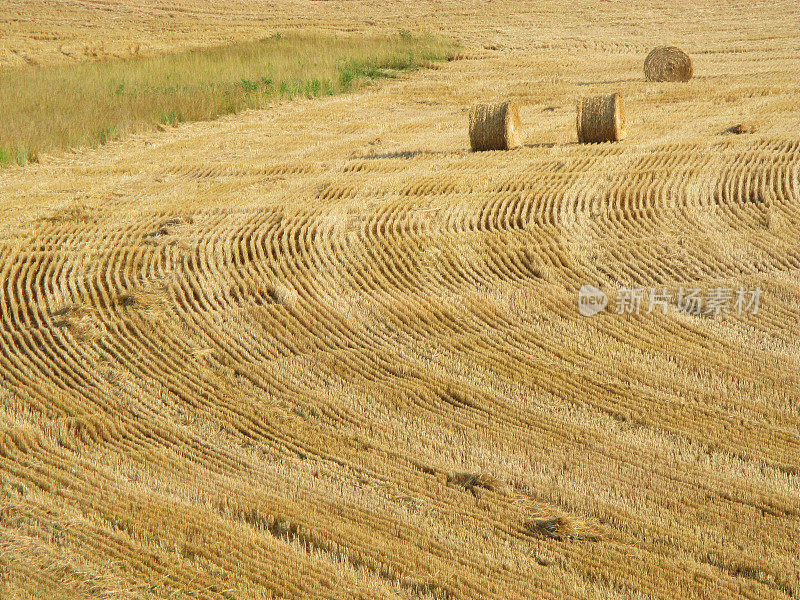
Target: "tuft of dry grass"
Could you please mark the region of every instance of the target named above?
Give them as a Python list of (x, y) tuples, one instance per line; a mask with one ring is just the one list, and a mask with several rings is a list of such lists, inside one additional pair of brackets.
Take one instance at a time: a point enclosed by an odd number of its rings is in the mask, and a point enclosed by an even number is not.
[(601, 540), (602, 536), (601, 531), (595, 526), (593, 526), (578, 518), (569, 516), (557, 516), (546, 518), (536, 519), (532, 521), (526, 521), (523, 525), (527, 532), (535, 535), (539, 535), (552, 538), (561, 541), (572, 539), (595, 541)]
[(749, 123), (738, 123), (726, 129), (723, 133), (737, 134), (751, 134), (756, 132), (756, 128), (753, 124)]
[(458, 472), (447, 476), (447, 482), (453, 485), (459, 486), (472, 493), (477, 494), (476, 488), (481, 488), (488, 491), (499, 491), (502, 487), (502, 482), (493, 476), (478, 473)]
[(349, 91), (375, 79), (395, 77), (399, 72), (418, 68), (451, 57), (457, 46), (451, 40), (430, 35), (403, 34), (356, 36), (301, 33), (287, 35), (277, 34), (260, 40), (149, 57), (134, 56), (117, 60), (0, 71), (0, 102), (5, 116), (0, 123), (0, 166), (35, 162), (40, 154), (75, 147), (101, 145), (130, 132), (174, 126), (185, 121), (207, 120), (246, 109), (263, 107), (277, 99), (324, 96)]

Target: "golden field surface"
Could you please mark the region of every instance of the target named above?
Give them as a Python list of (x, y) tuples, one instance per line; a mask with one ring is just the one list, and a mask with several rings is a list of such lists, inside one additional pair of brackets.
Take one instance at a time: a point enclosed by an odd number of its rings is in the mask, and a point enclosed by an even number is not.
[[(41, 156), (39, 164), (0, 170), (0, 598), (405, 599), (783, 599), (800, 597), (800, 37), (797, 2), (448, 1), (67, 1), (5, 1), (0, 8), (0, 65), (5, 68), (225, 43), (301, 28), (335, 33), (430, 32), (456, 37), (464, 49), (458, 59), (350, 94), (290, 102), (163, 131), (128, 136), (97, 149)], [(762, 288), (758, 314), (614, 314), (614, 291), (619, 287)], [(471, 104), (509, 99), (520, 102), (524, 147), (510, 152), (470, 153), (466, 127)], [(578, 96), (614, 92), (625, 96), (629, 139), (613, 145), (575, 143), (575, 103)], [(645, 82), (641, 66), (651, 47), (677, 44), (692, 54), (695, 77), (686, 84)], [(612, 310), (587, 318), (577, 311), (577, 291), (585, 283), (610, 291)], [(745, 134), (725, 132), (741, 122)]]

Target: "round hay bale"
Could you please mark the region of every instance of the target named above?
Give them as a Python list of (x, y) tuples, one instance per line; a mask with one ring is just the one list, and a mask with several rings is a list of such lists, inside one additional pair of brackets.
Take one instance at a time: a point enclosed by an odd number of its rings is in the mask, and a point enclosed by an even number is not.
[(592, 143), (624, 140), (626, 136), (626, 124), (623, 104), (621, 95), (616, 93), (608, 96), (604, 95), (598, 96), (586, 97), (579, 99), (577, 107), (577, 125), (578, 139), (580, 143)]
[(513, 100), (496, 104), (484, 104), (473, 107), (470, 113), (469, 124), (469, 132), (472, 151), (495, 150), (507, 150), (516, 148), (522, 145), (520, 133), (521, 125), (517, 103)]
[(664, 46), (653, 49), (646, 58), (644, 64), (644, 71), (647, 81), (655, 81), (684, 82), (690, 80), (693, 74), (692, 60), (686, 53), (676, 46)]

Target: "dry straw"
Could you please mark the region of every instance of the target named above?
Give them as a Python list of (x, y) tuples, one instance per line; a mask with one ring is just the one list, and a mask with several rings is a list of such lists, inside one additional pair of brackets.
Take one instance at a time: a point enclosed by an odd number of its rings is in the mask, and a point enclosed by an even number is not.
[(577, 109), (577, 129), (579, 142), (584, 143), (615, 141), (620, 141), (626, 138), (626, 129), (624, 109), (621, 95), (617, 93), (608, 96), (604, 95), (581, 98), (578, 102)]
[(648, 81), (659, 81), (682, 82), (688, 81), (693, 75), (692, 59), (682, 50), (674, 46), (665, 46), (653, 49), (648, 55), (645, 60), (644, 69), (645, 76)]
[(584, 520), (568, 516), (559, 516), (551, 518), (537, 519), (533, 521), (528, 521), (523, 524), (526, 531), (535, 535), (540, 535), (559, 540), (578, 539), (596, 541), (602, 539), (603, 535), (601, 530), (598, 526), (585, 522)]
[(517, 103), (513, 100), (496, 104), (484, 104), (473, 107), (470, 113), (469, 130), (471, 147), (473, 151), (490, 150), (507, 150), (516, 148), (522, 145), (520, 133), (521, 125)]

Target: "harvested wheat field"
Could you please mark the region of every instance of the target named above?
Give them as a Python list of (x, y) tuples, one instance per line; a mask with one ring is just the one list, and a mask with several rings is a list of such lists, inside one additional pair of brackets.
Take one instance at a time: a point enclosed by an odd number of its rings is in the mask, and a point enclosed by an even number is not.
[[(310, 30), (347, 34), (432, 30), (455, 38), (461, 47), (455, 59), (342, 95), (280, 102), (263, 109), (122, 137), (98, 148), (43, 154), (37, 163), (0, 169), (0, 597), (6, 599), (615, 599), (783, 599), (800, 597), (800, 39), (796, 1), (463, 1), (294, 1), (126, 0), (122, 2), (25, 0), (0, 6), (0, 65), (7, 70), (253, 39), (279, 31)], [(471, 106), (512, 100), (519, 104), (521, 147), (510, 151), (471, 152), (468, 127)], [(627, 137), (619, 142), (578, 144), (575, 111), (579, 97), (623, 95)], [(688, 82), (647, 82), (643, 60), (655, 46), (678, 46), (692, 58), (693, 76)], [(608, 308), (590, 317), (579, 312), (578, 291), (588, 284), (608, 294)], [(667, 290), (656, 310), (633, 310), (629, 290)], [(694, 288), (702, 290), (706, 311), (677, 310)], [(759, 304), (734, 307), (741, 290), (760, 291)]]

